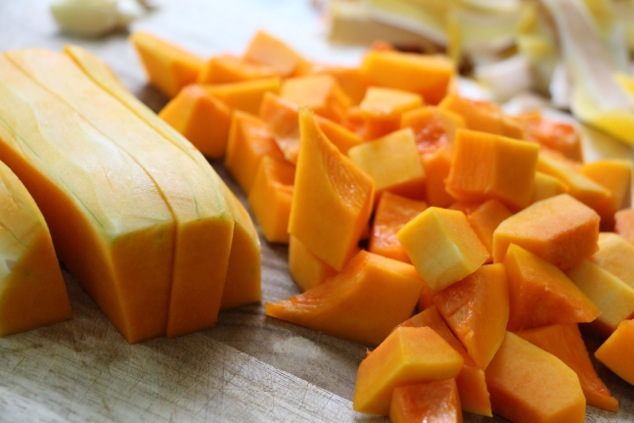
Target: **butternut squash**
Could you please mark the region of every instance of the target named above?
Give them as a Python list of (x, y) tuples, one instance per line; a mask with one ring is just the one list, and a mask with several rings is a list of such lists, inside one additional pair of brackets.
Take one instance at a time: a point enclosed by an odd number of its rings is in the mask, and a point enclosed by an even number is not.
[(359, 110), (361, 122), (361, 126), (359, 129), (363, 138), (367, 140), (372, 140), (386, 135), (400, 128), (401, 124), (401, 117), (405, 112), (422, 106), (423, 102), (422, 97), (412, 92), (390, 88), (371, 86), (366, 90), (364, 97), (359, 105)]
[(287, 77), (300, 72), (309, 64), (305, 58), (288, 44), (272, 34), (266, 31), (260, 30), (255, 33), (246, 48), (242, 56), (245, 61), (253, 63), (267, 66), (275, 70), (280, 76)]
[(590, 258), (592, 261), (619, 278), (628, 285), (634, 288), (634, 261), (631, 260), (634, 255), (634, 245), (630, 243), (620, 236), (612, 232), (600, 232), (598, 242), (598, 249)]
[(631, 359), (634, 345), (634, 320), (623, 320), (616, 329), (601, 345), (594, 354), (597, 359), (620, 377), (631, 385), (634, 385), (634, 364)]
[(0, 250), (0, 336), (5, 336), (38, 328), (43, 326), (61, 322), (72, 318), (72, 312), (64, 281), (47, 224), (41, 212), (26, 188), (9, 167), (0, 161), (0, 200), (3, 204), (0, 208)]
[(455, 379), (446, 379), (444, 380), (434, 381), (409, 385), (398, 386), (394, 389), (391, 400), (389, 417), (392, 423), (406, 423), (440, 421), (448, 423), (462, 423), (461, 403), (457, 388)]
[(313, 254), (301, 241), (290, 235), (289, 244), (288, 263), (290, 276), (302, 292), (319, 285), (327, 279), (339, 273)]
[(327, 74), (308, 74), (310, 75), (300, 76), (285, 79), (281, 86), (280, 96), (294, 104), (300, 108), (304, 107), (309, 108), (316, 114), (334, 121), (339, 122), (343, 121), (347, 110), (350, 105), (350, 100), (343, 91), (335, 78)]
[(202, 84), (215, 84), (237, 82), (274, 77), (279, 75), (276, 69), (264, 64), (250, 62), (241, 57), (231, 54), (220, 54), (209, 57), (204, 63), (198, 74), (197, 83)]

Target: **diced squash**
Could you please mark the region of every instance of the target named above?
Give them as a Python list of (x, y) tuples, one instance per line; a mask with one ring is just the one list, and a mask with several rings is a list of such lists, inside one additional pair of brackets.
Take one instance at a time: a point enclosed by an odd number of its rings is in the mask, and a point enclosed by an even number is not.
[(372, 177), (374, 181), (376, 196), (377, 200), (386, 191), (414, 199), (422, 200), (424, 193), (424, 181), (425, 175), (423, 165), (418, 153), (412, 129), (406, 128), (391, 132), (383, 137), (373, 140), (364, 142), (349, 149), (348, 156), (359, 168)]
[(418, 150), (422, 155), (434, 153), (440, 149), (452, 146), (456, 130), (465, 127), (464, 119), (460, 116), (450, 111), (433, 106), (425, 106), (404, 112), (401, 117), (400, 126), (402, 128), (410, 127), (414, 132)]
[(565, 271), (573, 267), (583, 259), (591, 256), (598, 248), (597, 244), (599, 235), (599, 217), (596, 212), (567, 194), (561, 194), (537, 202), (518, 212), (501, 223), (494, 232), (493, 241), (493, 258), (495, 262), (502, 262), (508, 247), (512, 242), (528, 250)]
[(339, 86), (337, 80), (329, 74), (311, 74), (309, 75), (301, 76), (285, 79), (281, 87), (280, 96), (284, 99), (289, 101), (300, 108), (306, 107), (312, 110), (316, 114), (334, 121), (339, 122), (343, 121), (347, 110), (350, 105), (350, 100)]
[(358, 66), (321, 65), (318, 69), (312, 69), (311, 73), (326, 73), (332, 75), (338, 82), (341, 88), (351, 101), (351, 105), (358, 105), (362, 100), (365, 95), (367, 89), (370, 85), (369, 80)]
[(183, 87), (196, 81), (204, 63), (203, 59), (197, 55), (150, 33), (138, 31), (131, 35), (130, 40), (138, 53), (151, 85), (155, 87), (163, 94), (169, 98), (175, 97)]
[(600, 309), (556, 266), (542, 259), (535, 254), (515, 244), (511, 244), (508, 248), (503, 262), (505, 266), (508, 278), (510, 309), (508, 329), (514, 331), (559, 323), (585, 323), (593, 321), (600, 313)]
[(288, 225), (292, 197), (295, 168), (285, 160), (276, 159), (270, 156), (264, 156), (260, 162), (258, 171), (248, 196), (248, 201), (252, 212), (266, 240), (273, 243), (289, 243)]
[(632, 161), (623, 159), (603, 159), (588, 163), (583, 164), (580, 170), (582, 174), (593, 180), (608, 189), (610, 194), (603, 203), (596, 204), (596, 209), (602, 220), (601, 223), (602, 230), (614, 230), (614, 216), (616, 212), (622, 209), (629, 208), (632, 204)]
[(367, 231), (374, 201), (374, 184), (371, 178), (356, 167), (353, 162), (336, 148), (326, 137), (317, 125), (312, 112), (303, 108), (300, 112), (300, 121), (301, 143), (295, 178), (295, 184), (289, 222), (289, 233), (300, 240), (314, 254), (336, 270), (341, 270), (345, 264), (358, 250), (358, 243), (363, 233)]
[(612, 273), (603, 268), (589, 259), (585, 259), (566, 274), (602, 312), (590, 325), (593, 330), (601, 336), (608, 337), (623, 319), (634, 318), (634, 288), (624, 282)]
[(290, 235), (289, 244), (288, 263), (290, 276), (298, 287), (303, 291), (313, 288), (319, 285), (327, 279), (335, 275), (337, 272), (316, 256), (300, 241)]
[(420, 327), (429, 326), (454, 348), (463, 358), (463, 366), (460, 372), (455, 378), (460, 397), (462, 407), (465, 411), (477, 414), (491, 417), (492, 413), (488, 390), (485, 379), (484, 370), (478, 367), (465, 348), (460, 340), (456, 337), (434, 305), (431, 305), (404, 322), (399, 326), (407, 326)]
[(464, 212), (436, 207), (429, 207), (401, 228), (397, 234), (397, 238), (426, 284), (434, 291), (438, 291), (464, 278), (472, 273), (488, 259), (488, 253), (469, 224)]
[(515, 139), (525, 139), (525, 135), (523, 129), (513, 120), (509, 117), (505, 115), (499, 106), (488, 101), (482, 100), (475, 100), (464, 97), (456, 93), (451, 93), (445, 97), (439, 105), (440, 109), (452, 112), (462, 117), (468, 129), (502, 136)]
[(4, 163), (0, 163), (0, 223), (0, 337), (30, 330), (71, 319), (72, 312), (63, 276), (56, 256), (48, 226), (34, 200), (20, 180), (16, 176)]
[(630, 243), (617, 234), (610, 232), (601, 232), (598, 241), (598, 251), (595, 252), (590, 259), (595, 263), (619, 278), (629, 286), (634, 288), (634, 251), (634, 245)]
[(214, 170), (204, 156), (190, 143), (162, 120), (157, 118), (151, 110), (132, 95), (116, 78), (111, 70), (104, 62), (81, 47), (75, 46), (65, 46), (64, 51), (82, 70), (90, 78), (113, 97), (193, 160), (199, 171), (203, 172), (219, 188), (219, 192), (227, 203), (227, 210), (234, 224), (230, 255), (220, 308), (225, 309), (259, 301), (261, 297), (261, 255), (259, 237), (247, 211)]
[(190, 141), (206, 156), (210, 158), (222, 158), (225, 154), (231, 121), (231, 108), (218, 98), (210, 94), (201, 85), (191, 84), (181, 89), (177, 95), (169, 101), (163, 109), (159, 112), (159, 116)]
[(440, 421), (448, 423), (462, 423), (461, 403), (455, 379), (442, 380), (394, 387), (391, 401), (389, 417), (392, 423), (407, 423)]
[(490, 254), (492, 254), (493, 238), (493, 233), (500, 223), (508, 218), (513, 214), (503, 203), (496, 199), (490, 199), (477, 206), (472, 212), (467, 214), (468, 220), (480, 240)]
[(420, 94), (426, 103), (434, 105), (440, 102), (448, 92), (456, 73), (455, 67), (452, 61), (446, 57), (394, 51), (381, 51), (376, 49), (367, 52), (362, 59), (361, 69), (370, 81), (370, 84), (414, 92)]
[(347, 264), (343, 270), (317, 286), (282, 301), (266, 304), (266, 315), (270, 316), (329, 334), (371, 346), (379, 345), (396, 326), (411, 315), (416, 305), (423, 283), (412, 265), (361, 250)]
[(484, 265), (468, 276), (436, 293), (432, 299), (434, 304), (448, 325), (460, 340), (477, 366), (482, 369), (486, 368), (503, 341), (509, 319), (509, 290), (504, 266), (500, 264)]
[(411, 262), (396, 236), (396, 233), (408, 222), (419, 214), (427, 207), (425, 202), (410, 199), (387, 191), (379, 198), (372, 224), (370, 237), (368, 245), (368, 251), (406, 262)]
[(559, 358), (577, 373), (587, 404), (593, 406), (607, 410), (614, 411), (618, 410), (618, 401), (610, 392), (595, 370), (592, 363), (580, 331), (577, 324), (569, 323), (544, 326), (537, 328), (520, 331), (515, 334)]
[(536, 170), (534, 181), (533, 190), (531, 197), (530, 204), (534, 203), (538, 201), (568, 192), (568, 188), (561, 180), (554, 176)]
[(423, 103), (422, 97), (412, 92), (390, 88), (371, 86), (366, 90), (365, 95), (359, 106), (360, 117), (362, 122), (361, 130), (363, 139), (372, 140), (387, 135), (400, 128), (401, 115), (406, 112), (413, 109), (419, 108)]
[(275, 70), (280, 76), (286, 77), (299, 72), (308, 65), (307, 61), (294, 49), (286, 43), (277, 37), (265, 31), (260, 30), (255, 33), (246, 48), (243, 57), (246, 61), (267, 66)]
[(625, 239), (634, 244), (634, 208), (629, 207), (627, 208), (616, 212), (614, 218), (615, 220), (614, 231)]
[(245, 193), (249, 193), (254, 182), (260, 162), (264, 156), (270, 156), (276, 159), (284, 160), (284, 156), (268, 130), (266, 123), (256, 116), (243, 112), (237, 111), (233, 113), (224, 161), (226, 167)]
[(544, 147), (555, 151), (572, 160), (579, 162), (583, 162), (582, 140), (579, 131), (570, 123), (555, 120), (548, 117), (538, 111), (529, 111), (512, 117), (518, 122), (524, 133), (526, 139), (534, 141)]
[(424, 154), (422, 158), (425, 171), (425, 199), (428, 205), (438, 207), (447, 207), (456, 200), (447, 190), (446, 181), (452, 168), (452, 155), (448, 148), (443, 148), (431, 153)]
[(634, 385), (634, 361), (631, 360), (634, 353), (634, 320), (623, 320), (614, 331), (595, 352), (595, 357), (602, 363), (620, 377), (631, 385)]
[(359, 365), (353, 399), (353, 409), (363, 413), (388, 416), (392, 394), (396, 387), (409, 384), (434, 381), (453, 378), (460, 372), (463, 364), (463, 357), (451, 347), (447, 342), (430, 327), (398, 327), (375, 349), (368, 354)]
[(522, 209), (528, 205), (531, 199), (539, 149), (538, 145), (519, 140), (482, 132), (459, 129), (454, 140), (452, 166), (446, 183), (448, 191), (458, 200), (469, 201), (482, 201), (493, 198), (497, 198), (514, 210)]
[(205, 84), (203, 86), (208, 93), (219, 99), (232, 109), (242, 111), (253, 115), (257, 115), (263, 98), (266, 93), (270, 92), (275, 94), (279, 93), (282, 81), (279, 77), (266, 78), (229, 83), (215, 84)]
[(206, 60), (199, 73), (197, 80), (198, 84), (215, 84), (237, 82), (274, 77), (279, 75), (277, 71), (269, 66), (261, 64), (249, 62), (243, 58), (232, 54), (222, 54), (213, 56)]
[(577, 374), (561, 360), (552, 354), (534, 345), (511, 332), (507, 332), (503, 343), (495, 356), (485, 371), (494, 413), (514, 422), (522, 423), (563, 422), (585, 422), (586, 402)]

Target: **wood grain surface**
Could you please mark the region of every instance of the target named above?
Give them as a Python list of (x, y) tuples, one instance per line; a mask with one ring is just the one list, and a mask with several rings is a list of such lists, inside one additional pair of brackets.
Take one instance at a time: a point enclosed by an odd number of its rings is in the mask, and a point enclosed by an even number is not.
[[(353, 412), (351, 404), (357, 366), (366, 352), (364, 346), (265, 317), (262, 303), (222, 313), (216, 328), (174, 339), (161, 338), (135, 345), (128, 345), (70, 275), (65, 274), (74, 312), (74, 320), (33, 331), (0, 339), (0, 422), (324, 422), (387, 421)], [(308, 0), (233, 0), (229, 2), (214, 0), (157, 1), (147, 15), (133, 24), (131, 29), (146, 29), (205, 56), (222, 52), (241, 52), (257, 28), (264, 28), (301, 49), (312, 59), (344, 64), (357, 63), (363, 48), (328, 45), (323, 22)], [(59, 50), (66, 43), (81, 44), (108, 62), (129, 89), (153, 109), (158, 111), (167, 100), (146, 84), (141, 66), (123, 31), (94, 41), (72, 38), (60, 32), (49, 13), (47, 0), (0, 0), (0, 51), (29, 47), (44, 47)], [(263, 243), (263, 295), (265, 301), (277, 301), (298, 292), (287, 272), (287, 248)], [(634, 422), (633, 388), (599, 366), (601, 374), (620, 401), (620, 412), (610, 413), (589, 407), (587, 422)], [(595, 156), (631, 156), (631, 149), (608, 141), (601, 141), (588, 147)], [(242, 194), (220, 163), (212, 164), (243, 201)], [(499, 421), (467, 414), (466, 422)]]

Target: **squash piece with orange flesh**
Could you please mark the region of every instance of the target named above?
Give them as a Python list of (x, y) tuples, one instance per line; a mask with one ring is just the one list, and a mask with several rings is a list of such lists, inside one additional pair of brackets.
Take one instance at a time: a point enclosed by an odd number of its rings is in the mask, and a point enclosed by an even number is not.
[(232, 109), (218, 98), (208, 93), (201, 85), (192, 84), (181, 89), (177, 95), (171, 99), (159, 113), (159, 116), (184, 136), (207, 157), (214, 158), (221, 158), (225, 154), (231, 119)]
[(358, 252), (358, 243), (362, 235), (367, 231), (374, 202), (374, 184), (371, 178), (363, 172), (331, 143), (319, 128), (311, 111), (307, 109), (301, 109), (300, 116), (301, 143), (295, 178), (295, 184), (289, 222), (289, 233), (300, 240), (309, 250), (337, 271), (341, 270), (349, 259)]
[(630, 207), (632, 203), (631, 190), (632, 192), (632, 163), (630, 160), (618, 159), (603, 159), (588, 163), (584, 163), (579, 171), (586, 176), (608, 189), (611, 195), (605, 199), (605, 203), (598, 203), (595, 208), (602, 219), (601, 224), (602, 230), (614, 230), (614, 216), (617, 211)]
[(203, 59), (197, 55), (152, 34), (138, 31), (132, 34), (130, 40), (138, 53), (151, 85), (155, 87), (163, 94), (169, 98), (176, 96), (181, 89), (187, 85), (196, 82), (204, 63)]
[(601, 345), (595, 352), (595, 357), (602, 363), (629, 384), (634, 385), (634, 361), (631, 360), (634, 355), (634, 320), (623, 320), (615, 330)]
[(273, 69), (282, 77), (287, 77), (300, 72), (310, 64), (298, 52), (289, 45), (277, 37), (265, 31), (261, 30), (255, 33), (246, 48), (242, 56), (245, 61), (267, 66)]
[(521, 126), (511, 118), (505, 115), (501, 108), (497, 105), (491, 102), (483, 100), (475, 100), (464, 97), (456, 93), (451, 93), (445, 97), (439, 105), (440, 109), (452, 112), (462, 117), (468, 129), (483, 132), (489, 133), (516, 139), (525, 139), (525, 133)]
[(631, 259), (634, 257), (634, 245), (629, 242), (619, 235), (612, 232), (600, 232), (598, 242), (598, 250), (590, 258), (593, 262), (615, 275), (632, 288), (634, 288), (634, 260)]
[(350, 105), (350, 100), (339, 86), (337, 80), (329, 74), (310, 74), (303, 76), (299, 76), (285, 79), (281, 86), (280, 96), (294, 104), (299, 108), (306, 107), (310, 109), (316, 114), (332, 120), (336, 122), (342, 122)]
[(385, 192), (390, 192), (414, 199), (422, 200), (424, 193), (424, 184), (425, 174), (422, 162), (417, 151), (412, 129), (406, 128), (394, 131), (380, 138), (364, 142), (349, 149), (348, 156), (358, 167), (373, 178), (377, 200)]
[(258, 114), (264, 95), (269, 92), (276, 94), (280, 92), (282, 81), (279, 77), (250, 80), (229, 83), (215, 84), (206, 84), (202, 85), (209, 94), (214, 96), (222, 101), (233, 110), (239, 110), (254, 115)]
[(443, 318), (435, 306), (431, 305), (402, 323), (400, 326), (407, 326), (420, 327), (429, 326), (454, 348), (463, 357), (464, 363), (460, 372), (455, 378), (462, 406), (465, 411), (486, 416), (492, 416), (491, 404), (484, 374), (484, 370), (477, 366), (475, 362), (468, 353), (460, 340), (456, 337)]
[(494, 232), (493, 241), (493, 260), (498, 263), (503, 260), (509, 245), (514, 243), (528, 250), (565, 271), (573, 267), (583, 259), (589, 257), (598, 249), (599, 227), (600, 218), (596, 212), (579, 201), (567, 194), (561, 194), (537, 202), (522, 210), (500, 223)]
[(481, 369), (485, 369), (501, 344), (506, 330), (509, 317), (509, 290), (504, 266), (500, 264), (491, 264), (482, 266), (472, 274), (436, 293), (432, 299), (434, 304), (448, 325), (460, 340), (474, 361)]
[(599, 316), (589, 324), (590, 328), (601, 337), (607, 337), (613, 332), (622, 320), (634, 317), (634, 288), (604, 268), (589, 259), (585, 259), (572, 269), (568, 271), (567, 275), (601, 311)]
[(424, 106), (403, 113), (401, 117), (400, 126), (402, 128), (410, 127), (414, 132), (418, 149), (421, 155), (430, 154), (447, 147), (451, 148), (456, 130), (465, 127), (464, 119), (459, 115), (447, 110), (434, 106)]
[(259, 301), (261, 297), (261, 255), (259, 238), (248, 212), (210, 165), (207, 159), (190, 143), (162, 120), (157, 118), (155, 114), (128, 91), (123, 86), (104, 62), (81, 47), (75, 46), (65, 46), (64, 51), (82, 70), (90, 78), (113, 97), (160, 134), (169, 142), (178, 147), (195, 162), (198, 169), (208, 176), (210, 181), (214, 181), (220, 189), (220, 193), (226, 202), (227, 208), (234, 225), (230, 256), (221, 302), (221, 310)]
[(370, 82), (359, 66), (322, 65), (316, 65), (309, 71), (312, 73), (326, 73), (332, 75), (338, 82), (341, 88), (351, 100), (351, 105), (358, 105), (362, 100), (365, 95), (367, 89), (370, 85)]
[(21, 332), (64, 321), (72, 318), (72, 312), (63, 277), (56, 255), (49, 230), (44, 217), (24, 185), (4, 163), (0, 162), (0, 197), (2, 204), (0, 208), (0, 271), (0, 337)]
[(618, 234), (630, 242), (634, 244), (634, 209), (629, 207), (624, 209), (617, 211), (614, 216), (615, 223), (614, 226), (614, 232)]
[(456, 75), (456, 70), (453, 62), (445, 56), (426, 55), (389, 50), (385, 51), (374, 49), (367, 52), (362, 59), (361, 69), (372, 85), (380, 86), (413, 92), (421, 95), (427, 104), (438, 104), (447, 94)]
[(276, 159), (270, 156), (264, 156), (260, 162), (253, 185), (248, 196), (248, 202), (252, 212), (266, 240), (273, 243), (289, 243), (288, 225), (292, 197), (295, 168), (285, 160)]
[(469, 224), (465, 214), (461, 211), (433, 207), (429, 207), (402, 227), (397, 233), (398, 239), (413, 264), (423, 279), (433, 291), (439, 291), (445, 287), (464, 278), (479, 268), (488, 258), (488, 253)]
[(276, 70), (266, 65), (259, 64), (246, 61), (244, 58), (236, 56), (232, 54), (222, 54), (213, 56), (206, 60), (198, 76), (197, 81), (200, 84), (215, 84), (246, 81), (248, 80), (261, 79), (280, 76)]
[(411, 199), (387, 191), (382, 195), (378, 201), (372, 225), (368, 247), (368, 251), (406, 262), (411, 262), (407, 254), (396, 237), (396, 233), (408, 222), (422, 212), (427, 207), (425, 202)]
[(476, 131), (459, 129), (454, 140), (452, 166), (446, 183), (447, 189), (456, 199), (466, 201), (482, 201), (493, 198), (497, 198), (509, 207), (515, 210), (522, 209), (529, 204), (532, 193), (539, 150), (538, 145), (524, 141)]
[(446, 181), (452, 168), (452, 152), (447, 148), (442, 148), (432, 153), (424, 154), (422, 158), (426, 176), (425, 179), (425, 200), (430, 206), (441, 207), (447, 207), (457, 199), (447, 191)]
[(572, 124), (565, 122), (552, 119), (537, 111), (530, 111), (512, 117), (517, 122), (524, 131), (526, 139), (537, 142), (544, 147), (558, 152), (569, 159), (579, 162), (583, 162), (583, 155), (581, 137), (580, 133)]
[(600, 313), (600, 309), (557, 267), (518, 245), (511, 244), (507, 250), (504, 262), (508, 278), (510, 309), (508, 329), (514, 331), (559, 323), (585, 323), (594, 321)]
[(268, 130), (266, 123), (256, 116), (244, 112), (236, 111), (232, 116), (224, 163), (227, 169), (245, 193), (249, 193), (254, 182), (262, 157), (269, 156), (284, 161), (284, 156)]
[(316, 256), (300, 241), (297, 238), (290, 236), (289, 243), (288, 264), (290, 276), (298, 287), (303, 291), (313, 288), (338, 273), (333, 268), (329, 266)]
[(535, 176), (533, 190), (531, 197), (530, 204), (534, 203), (541, 200), (565, 193), (569, 191), (568, 187), (558, 178), (540, 171), (536, 171)]
[(369, 414), (387, 416), (389, 413), (392, 394), (396, 387), (415, 383), (428, 382), (453, 378), (460, 372), (463, 364), (463, 357), (451, 347), (447, 342), (430, 327), (397, 327), (380, 345), (369, 353), (359, 365), (353, 399), (353, 410)]
[(447, 423), (462, 423), (461, 399), (459, 395), (455, 379), (441, 380), (394, 387), (391, 401), (389, 418), (392, 423), (408, 423), (441, 421)]
[(595, 370), (592, 363), (578, 325), (573, 323), (549, 325), (521, 331), (516, 334), (559, 358), (577, 373), (583, 391), (588, 405), (616, 412), (618, 408), (618, 401), (610, 392)]
[(492, 253), (493, 239), (493, 233), (500, 223), (508, 218), (513, 214), (503, 203), (496, 199), (490, 199), (481, 204), (470, 213), (466, 214), (469, 222), (478, 236), (480, 240), (490, 254)]
[(407, 111), (418, 108), (423, 105), (423, 99), (417, 94), (407, 91), (390, 88), (372, 86), (367, 89), (364, 97), (358, 107), (361, 123), (360, 131), (363, 138), (367, 140), (372, 140), (389, 134), (399, 129), (400, 127), (401, 116)]
[(584, 423), (586, 414), (586, 400), (576, 373), (561, 360), (552, 354), (534, 345), (511, 332), (507, 332), (502, 345), (485, 371), (494, 413), (517, 423), (555, 423), (559, 422)]
[(349, 261), (342, 271), (317, 286), (283, 301), (266, 304), (266, 315), (270, 316), (329, 334), (371, 346), (375, 346), (382, 342), (394, 327), (409, 317), (415, 308), (423, 283), (412, 265), (361, 250), (358, 254)]

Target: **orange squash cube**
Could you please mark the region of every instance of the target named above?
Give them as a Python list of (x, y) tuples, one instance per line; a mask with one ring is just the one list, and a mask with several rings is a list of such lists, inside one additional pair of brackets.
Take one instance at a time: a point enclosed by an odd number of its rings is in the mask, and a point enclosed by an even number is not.
[(278, 76), (271, 78), (259, 79), (228, 83), (216, 84), (205, 84), (204, 86), (207, 91), (227, 104), (231, 109), (238, 110), (254, 115), (258, 114), (263, 97), (268, 91), (276, 94), (280, 92), (281, 80)]
[(289, 243), (288, 224), (292, 197), (295, 168), (285, 160), (276, 159), (270, 156), (264, 156), (261, 161), (252, 186), (248, 195), (248, 203), (265, 239), (271, 243)]
[(446, 183), (447, 189), (456, 199), (466, 201), (481, 201), (496, 198), (515, 210), (525, 208), (529, 203), (532, 195), (539, 148), (536, 144), (482, 132), (461, 129), (456, 132), (453, 149), (453, 157), (452, 166)]
[(419, 108), (423, 103), (422, 97), (412, 92), (390, 88), (371, 86), (366, 91), (365, 95), (358, 108), (362, 124), (361, 130), (363, 138), (367, 140), (375, 139), (386, 135), (400, 128), (400, 123), (402, 114), (409, 110)]
[(297, 238), (290, 236), (289, 243), (288, 263), (290, 276), (302, 292), (315, 287), (336, 274), (337, 272), (316, 256), (300, 241)]
[(605, 159), (587, 163), (582, 165), (580, 172), (584, 175), (608, 189), (610, 193), (609, 197), (602, 203), (597, 204), (596, 209), (602, 220), (601, 223), (602, 230), (613, 230), (615, 221), (614, 216), (616, 212), (622, 209), (629, 208), (632, 204), (632, 161), (623, 159)]
[(397, 325), (411, 316), (417, 302), (423, 283), (412, 265), (361, 250), (348, 263), (342, 271), (314, 287), (283, 301), (265, 304), (266, 315), (339, 337), (371, 346), (375, 346), (382, 342)]
[(583, 162), (583, 153), (582, 148), (581, 135), (577, 129), (570, 123), (554, 120), (547, 117), (542, 113), (538, 111), (529, 111), (512, 117), (520, 126), (524, 131), (526, 140), (534, 141), (546, 148), (556, 151), (569, 159), (579, 162)]
[(414, 132), (416, 141), (419, 151), (423, 155), (433, 153), (440, 149), (452, 146), (456, 130), (465, 127), (464, 119), (460, 116), (450, 111), (434, 106), (424, 106), (402, 113), (400, 124), (401, 128), (410, 127)]
[(577, 375), (569, 366), (552, 354), (534, 345), (511, 332), (507, 332), (502, 345), (485, 371), (486, 378), (490, 393), (494, 413), (514, 422), (521, 423), (563, 422), (584, 423), (586, 414), (586, 400)]
[(203, 66), (198, 77), (197, 82), (201, 84), (214, 84), (240, 82), (249, 80), (262, 79), (279, 76), (275, 70), (268, 66), (249, 62), (242, 58), (231, 54), (220, 54), (209, 58)]
[(634, 208), (627, 208), (622, 210), (617, 211), (614, 216), (615, 222), (614, 228), (614, 232), (618, 234), (630, 242), (634, 244)]
[(131, 34), (130, 40), (137, 52), (148, 77), (149, 83), (167, 97), (172, 98), (185, 86), (196, 82), (204, 63), (203, 59), (197, 55), (154, 35), (141, 31)]
[(311, 111), (303, 108), (300, 112), (300, 130), (301, 134), (300, 151), (296, 168), (295, 185), (289, 223), (289, 233), (300, 240), (314, 254), (339, 272), (346, 263), (358, 250), (358, 242), (369, 227), (370, 217), (374, 202), (374, 182), (330, 142), (319, 128)]
[(388, 50), (375, 50), (367, 51), (362, 60), (361, 69), (370, 81), (371, 85), (387, 87), (416, 93), (422, 96), (425, 102), (429, 104), (437, 104), (445, 97), (456, 75), (456, 70), (452, 61), (448, 57), (437, 55), (426, 55)]
[(464, 213), (460, 211), (433, 207), (429, 207), (401, 228), (397, 234), (397, 238), (408, 255), (411, 261), (423, 279), (433, 291), (439, 291), (447, 286), (460, 280), (472, 273), (488, 259), (488, 253), (471, 227)]
[(561, 194), (537, 202), (522, 210), (500, 223), (494, 232), (493, 241), (493, 260), (498, 263), (503, 260), (508, 247), (512, 242), (528, 250), (565, 271), (573, 267), (583, 259), (589, 257), (598, 249), (599, 227), (599, 216), (595, 211), (567, 194)]
[(425, 171), (425, 199), (428, 205), (438, 207), (447, 207), (457, 199), (447, 191), (446, 181), (451, 170), (452, 164), (452, 152), (447, 148), (443, 148), (431, 153), (427, 153), (422, 156), (423, 164)]
[(375, 186), (375, 191), (377, 199), (387, 191), (410, 198), (422, 200), (424, 193), (424, 181), (425, 175), (423, 165), (417, 150), (412, 129), (404, 129), (395, 131), (375, 140), (364, 142), (349, 149), (348, 156), (358, 167), (373, 178)]
[(389, 412), (392, 394), (396, 387), (409, 384), (434, 381), (453, 378), (459, 374), (463, 364), (463, 358), (439, 335), (431, 327), (398, 327), (375, 349), (369, 353), (359, 366), (353, 399), (353, 410), (369, 414), (387, 416)]
[(206, 157), (217, 159), (224, 157), (231, 123), (232, 112), (229, 106), (218, 98), (212, 95), (200, 85), (192, 84), (185, 87), (173, 98), (167, 104), (159, 113), (160, 117), (188, 139)]
[(307, 61), (294, 49), (279, 38), (263, 30), (256, 32), (247, 46), (242, 58), (249, 62), (267, 66), (275, 70), (281, 77), (287, 77), (299, 72), (308, 65)]
[(631, 385), (634, 385), (634, 361), (631, 360), (634, 355), (634, 320), (623, 320), (614, 331), (595, 352), (595, 357), (616, 374)]
[(337, 122), (342, 122), (350, 105), (350, 100), (340, 87), (336, 79), (330, 75), (326, 74), (309, 74), (309, 75), (293, 77), (284, 80), (281, 87), (280, 96), (294, 104), (299, 108), (306, 107), (310, 109), (316, 114), (327, 118)]
[(468, 220), (480, 240), (490, 254), (492, 253), (493, 237), (493, 233), (500, 223), (508, 218), (513, 214), (503, 203), (496, 199), (490, 199), (479, 205), (471, 212), (467, 214)]
[(393, 391), (389, 415), (391, 423), (406, 423), (440, 421), (447, 423), (462, 423), (462, 415), (461, 402), (455, 379), (447, 379), (436, 381), (398, 386)]
[(634, 245), (630, 243), (622, 237), (617, 234), (610, 232), (600, 232), (598, 242), (598, 251), (595, 252), (590, 259), (595, 263), (616, 276), (628, 285), (634, 288)]
[(535, 176), (532, 195), (531, 196), (530, 205), (538, 201), (568, 192), (568, 187), (558, 178), (540, 171), (536, 171)]

